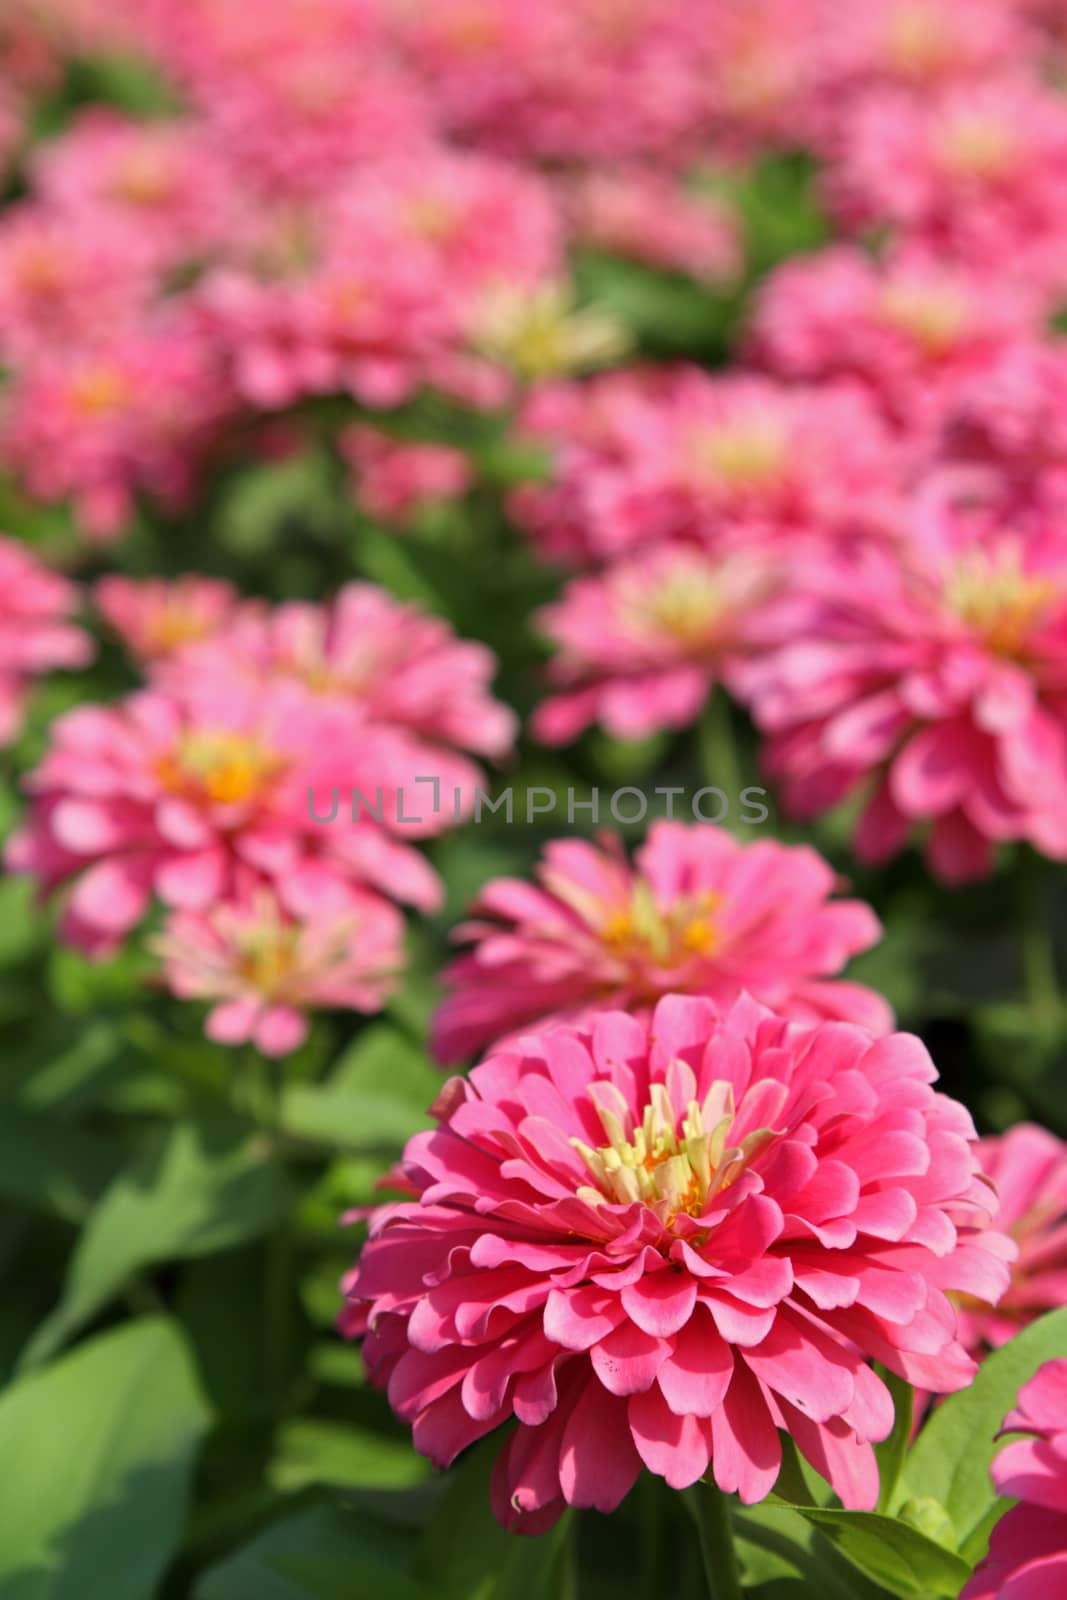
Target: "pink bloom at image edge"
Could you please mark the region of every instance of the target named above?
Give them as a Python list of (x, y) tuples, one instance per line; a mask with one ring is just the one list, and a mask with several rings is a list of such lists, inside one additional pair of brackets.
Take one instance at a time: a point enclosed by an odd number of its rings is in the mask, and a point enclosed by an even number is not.
[(647, 1008), (668, 991), (701, 994), (725, 1005), (745, 989), (784, 1015), (799, 1021), (846, 1019), (880, 1034), (892, 1026), (892, 1011), (874, 990), (836, 977), (848, 959), (876, 943), (882, 930), (872, 908), (857, 900), (830, 900), (836, 880), (829, 864), (810, 848), (762, 840), (744, 846), (723, 828), (661, 820), (653, 824), (631, 867), (618, 839), (606, 832), (598, 844), (572, 839), (548, 844), (534, 884), (512, 879), (494, 880), (482, 891), (456, 936), (469, 946), (444, 972), (448, 994), (433, 1019), (430, 1048), (443, 1063), (461, 1060), (520, 1029), (584, 1017), (597, 1007)]
[(1019, 1392), (1017, 1408), (1005, 1418), (1003, 1432), (1029, 1435), (1006, 1445), (995, 1461), (991, 1472), (999, 1494), (1020, 1501), (1009, 1509), (993, 1529), (988, 1556), (961, 1593), (961, 1600), (1053, 1600), (1067, 1592), (1067, 1358), (1047, 1362)]
[(20, 729), (25, 694), (32, 680), (54, 669), (84, 666), (92, 657), (91, 640), (70, 620), (78, 602), (75, 586), (40, 563), (30, 550), (12, 540), (0, 536), (0, 749), (14, 739)]
[(873, 1447), (893, 1426), (893, 1403), (870, 1360), (938, 1393), (965, 1388), (977, 1369), (960, 1344), (949, 1291), (995, 1301), (1005, 1289), (1015, 1246), (990, 1228), (991, 1193), (979, 1173), (970, 1114), (931, 1087), (937, 1074), (921, 1041), (901, 1033), (877, 1039), (850, 1024), (791, 1025), (745, 996), (721, 1014), (710, 1001), (667, 996), (647, 1023), (618, 1012), (597, 1013), (587, 1028), (530, 1036), (445, 1086), (434, 1109), (439, 1126), (408, 1141), (401, 1168), (415, 1198), (386, 1206), (373, 1217), (361, 1260), (345, 1281), (344, 1332), (361, 1338), (371, 1376), (413, 1431), (415, 1447), (443, 1467), (475, 1440), (514, 1418), (520, 1423), (497, 1458), (492, 1497), (498, 1519), (525, 1532), (543, 1532), (568, 1504), (614, 1510), (644, 1466), (678, 1490), (711, 1470), (719, 1487), (750, 1505), (767, 1497), (779, 1476), (781, 1428), (852, 1509), (874, 1507), (879, 1481)]

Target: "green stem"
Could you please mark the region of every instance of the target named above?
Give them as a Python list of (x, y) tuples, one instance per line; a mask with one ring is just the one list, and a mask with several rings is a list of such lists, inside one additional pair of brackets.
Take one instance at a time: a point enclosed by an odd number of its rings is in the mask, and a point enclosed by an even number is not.
[(727, 797), (729, 809), (723, 819), (723, 824), (728, 827), (735, 821), (739, 810), (742, 780), (735, 742), (730, 701), (724, 690), (716, 686), (706, 704), (699, 727), (699, 742), (702, 773), (706, 784), (723, 792)]
[(1059, 1006), (1058, 978), (1050, 923), (1043, 893), (1042, 871), (1047, 869), (1035, 852), (1024, 846), (1023, 858), (1020, 865), (1022, 962), (1028, 1003), (1037, 1021), (1049, 1022), (1056, 1016)]
[(687, 1503), (697, 1526), (705, 1577), (710, 1600), (741, 1600), (742, 1594), (728, 1500), (710, 1477), (701, 1481), (685, 1492)]

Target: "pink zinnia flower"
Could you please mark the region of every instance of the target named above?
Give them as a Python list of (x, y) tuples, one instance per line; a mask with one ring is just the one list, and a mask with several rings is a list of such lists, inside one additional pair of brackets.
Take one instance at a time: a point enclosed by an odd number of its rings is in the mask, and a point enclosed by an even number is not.
[(416, 1197), (384, 1208), (345, 1287), (350, 1304), (343, 1326), (363, 1342), (371, 1377), (413, 1429), (416, 1448), (444, 1466), (474, 1440), (513, 1419), (518, 1423), (499, 1456), (492, 1495), (499, 1519), (525, 1532), (541, 1532), (570, 1504), (614, 1510), (644, 1467), (681, 1489), (711, 1470), (719, 1489), (754, 1504), (773, 1490), (781, 1463), (780, 1428), (853, 1509), (874, 1507), (879, 1479), (872, 1444), (890, 1432), (894, 1407), (870, 1360), (943, 1393), (967, 1386), (976, 1368), (959, 1343), (949, 1290), (996, 1298), (1006, 1283), (1011, 1243), (989, 1230), (990, 1191), (979, 1175), (968, 1111), (931, 1088), (937, 1074), (920, 1040), (903, 1034), (879, 1039), (844, 1023), (798, 1029), (744, 997), (723, 1014), (709, 1001), (672, 996), (660, 1001), (650, 1022), (601, 1011), (584, 1031), (562, 1029), (528, 1038), (447, 1085), (434, 1108), (440, 1126), (408, 1141), (401, 1168)]
[(857, 229), (886, 223), (959, 261), (981, 263), (985, 270), (1058, 294), (1067, 282), (1064, 253), (1067, 242), (1067, 107), (1062, 96), (1031, 78), (985, 79), (923, 97), (889, 91), (865, 97), (843, 121), (837, 157), (828, 174), (828, 191), (842, 219)]
[(905, 250), (878, 262), (857, 248), (842, 245), (784, 263), (764, 284), (757, 302), (752, 331), (753, 355), (781, 377), (810, 381), (851, 378), (867, 383), (895, 426), (924, 439), (936, 430), (957, 390), (972, 377), (981, 384), (991, 363), (1024, 334), (1038, 331), (1041, 309), (1033, 294), (1016, 284), (924, 251)]
[(811, 849), (762, 840), (746, 846), (715, 825), (657, 821), (630, 866), (618, 839), (604, 833), (598, 845), (575, 839), (551, 842), (537, 871), (538, 885), (506, 878), (489, 883), (473, 904), (474, 920), (457, 929), (457, 938), (471, 946), (445, 969), (450, 992), (433, 1019), (432, 1049), (446, 1063), (472, 1056), (506, 1034), (554, 1019), (584, 1019), (599, 1005), (645, 1010), (667, 992), (704, 995), (725, 1006), (744, 989), (782, 1014), (805, 1022), (837, 1017), (882, 1033), (892, 1025), (892, 1014), (880, 995), (836, 977), (849, 958), (875, 944), (882, 930), (871, 908), (859, 901), (830, 901), (836, 882), (830, 865)]
[(1067, 1144), (1039, 1125), (1020, 1124), (1001, 1136), (982, 1139), (978, 1148), (981, 1167), (994, 1186), (998, 1201), (997, 1226), (1018, 1242), (1019, 1256), (1013, 1267), (1011, 1285), (996, 1308), (968, 1303), (961, 1313), (961, 1338), (971, 1351), (1000, 1347), (1030, 1322), (1047, 1311), (1067, 1305)]
[(417, 509), (428, 504), (455, 499), (465, 494), (475, 478), (470, 458), (460, 450), (444, 444), (400, 440), (366, 424), (356, 424), (344, 430), (337, 443), (352, 471), (352, 486), (364, 511), (384, 522), (403, 526)]
[(187, 574), (173, 580), (159, 579), (135, 580), (112, 574), (98, 581), (93, 590), (93, 602), (136, 660), (148, 667), (197, 643), (219, 635), (237, 619), (240, 598), (232, 585), (222, 580)]
[(497, 759), (511, 750), (516, 734), (515, 713), (491, 696), (490, 685), (497, 660), (482, 643), (457, 639), (448, 624), (366, 582), (345, 585), (327, 605), (298, 601), (285, 602), (267, 613), (244, 615), (224, 636), (184, 653), (168, 670), (176, 685), (191, 678), (207, 680), (227, 672), (248, 678), (290, 681), (314, 700), (339, 703), (358, 713), (360, 721), (403, 731), (434, 747), (447, 745)]
[(618, 738), (638, 738), (661, 729), (686, 726), (697, 717), (718, 678), (729, 680), (731, 661), (773, 634), (777, 569), (764, 555), (739, 551), (716, 558), (684, 545), (669, 545), (642, 552), (608, 567), (602, 574), (574, 579), (558, 602), (543, 609), (535, 620), (558, 648), (547, 674), (559, 691), (539, 705), (531, 724), (535, 737), (550, 744), (567, 743), (594, 721)]
[(794, 816), (814, 816), (865, 785), (873, 790), (853, 843), (864, 861), (884, 862), (903, 849), (913, 828), (927, 824), (926, 856), (934, 873), (945, 882), (961, 882), (990, 872), (997, 842), (1023, 839), (1054, 859), (1067, 858), (1067, 540), (1054, 524), (1021, 538), (983, 514), (967, 514), (934, 500), (930, 508), (917, 507), (914, 537), (897, 551), (870, 547), (851, 556), (814, 562), (800, 580), (810, 596), (810, 614), (779, 647), (736, 667), (732, 687), (750, 699), (756, 722), (767, 736), (766, 771), (783, 782), (783, 801)]
[(513, 496), (513, 512), (548, 558), (579, 563), (598, 563), (635, 548), (682, 536), (711, 545), (740, 531), (750, 545), (789, 547), (805, 532), (830, 537), (863, 529), (884, 532), (894, 515), (901, 453), (870, 396), (853, 384), (795, 388), (758, 375), (711, 376), (693, 367), (659, 370), (614, 372), (583, 385), (555, 383), (534, 394), (522, 423), (529, 439), (553, 451), (555, 470), (550, 484), (524, 487)]
[(376, 895), (348, 888), (325, 903), (318, 901), (297, 918), (288, 913), (269, 889), (259, 886), (239, 903), (225, 903), (199, 911), (173, 912), (152, 948), (162, 961), (167, 985), (180, 998), (211, 1002), (206, 1031), (210, 1038), (229, 1045), (252, 1041), (265, 1056), (283, 1056), (298, 1048), (308, 1034), (307, 1010), (333, 1006), (368, 1013), (381, 1009), (403, 966), (403, 919), (393, 906)]
[(993, 1464), (993, 1479), (1000, 1494), (1020, 1501), (999, 1520), (991, 1535), (989, 1555), (963, 1590), (960, 1600), (1048, 1600), (1067, 1591), (1067, 1358), (1048, 1361), (1019, 1393), (1017, 1407), (1005, 1419), (1003, 1432), (1030, 1435), (1007, 1445)]
[(9, 743), (19, 731), (25, 691), (33, 678), (57, 668), (82, 666), (93, 656), (89, 638), (69, 620), (78, 603), (74, 586), (42, 565), (26, 547), (0, 536), (0, 747)]
[[(218, 673), (190, 675), (186, 685), (140, 691), (115, 707), (83, 706), (56, 720), (52, 746), (26, 784), (33, 798), (28, 820), (7, 844), (7, 866), (36, 875), (46, 894), (69, 885), (63, 920), (64, 937), (94, 955), (113, 951), (144, 914), (154, 893), (169, 907), (202, 912), (221, 899), (239, 898), (251, 879), (270, 878), (287, 908), (297, 915), (318, 895), (334, 895), (340, 885), (364, 883), (431, 911), (441, 902), (437, 877), (412, 845), (468, 813), (479, 774), (472, 764), (443, 750), (432, 753), (395, 730), (372, 727), (338, 700), (318, 700), (294, 682), (249, 678), (220, 666)], [(436, 777), (447, 800), (438, 811), (413, 811), (422, 791), (414, 781), (424, 774)], [(367, 797), (353, 818), (348, 811), (352, 789)]]

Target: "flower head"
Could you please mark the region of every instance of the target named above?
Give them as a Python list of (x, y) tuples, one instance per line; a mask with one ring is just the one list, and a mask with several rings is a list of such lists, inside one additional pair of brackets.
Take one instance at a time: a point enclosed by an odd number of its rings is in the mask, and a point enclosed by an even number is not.
[(904, 1034), (878, 1039), (844, 1023), (799, 1030), (745, 998), (721, 1014), (709, 1000), (666, 997), (646, 1023), (614, 1011), (597, 1014), (587, 1026), (528, 1037), (447, 1086), (435, 1108), (439, 1126), (410, 1140), (401, 1166), (415, 1198), (384, 1208), (349, 1279), (346, 1331), (365, 1335), (364, 1357), (423, 1452), (445, 1465), (472, 1441), (515, 1418), (494, 1475), (494, 1507), (502, 1522), (533, 1533), (552, 1523), (567, 1503), (613, 1510), (644, 1466), (680, 1489), (711, 1470), (719, 1487), (752, 1504), (770, 1493), (779, 1472), (782, 1429), (852, 1508), (874, 1506), (879, 1483), (872, 1443), (887, 1436), (894, 1416), (889, 1394), (868, 1363), (874, 1358), (907, 1379), (947, 1392), (967, 1385), (975, 1369), (959, 1343), (948, 1289), (997, 1297), (1006, 1283), (1010, 1243), (988, 1230), (990, 1191), (979, 1175), (967, 1111), (931, 1088), (937, 1074), (920, 1042)]
[(916, 507), (912, 538), (896, 550), (869, 548), (846, 559), (815, 561), (800, 580), (812, 602), (808, 617), (780, 647), (735, 669), (734, 689), (750, 698), (757, 723), (768, 736), (766, 770), (784, 782), (784, 802), (795, 815), (814, 815), (856, 790), (870, 786), (870, 800), (855, 837), (855, 849), (865, 860), (886, 860), (902, 849), (913, 827), (925, 825), (927, 857), (936, 876), (953, 883), (988, 873), (997, 842), (1023, 839), (1057, 860), (1067, 855), (1067, 542), (1054, 523), (1020, 536), (983, 513), (969, 513), (937, 497)]
[(558, 691), (540, 705), (532, 722), (535, 736), (550, 743), (567, 742), (595, 720), (614, 736), (632, 739), (666, 727), (684, 726), (696, 718), (718, 676), (729, 677), (730, 659), (755, 645), (768, 628), (777, 586), (774, 566), (758, 553), (712, 557), (697, 547), (671, 545), (642, 552), (609, 566), (602, 574), (574, 579), (558, 602), (539, 612), (540, 627), (558, 648), (548, 674)]
[(1007, 1445), (994, 1462), (992, 1473), (999, 1494), (1019, 1500), (993, 1528), (988, 1557), (962, 1591), (961, 1600), (1049, 1600), (1067, 1586), (1067, 1358), (1048, 1361), (1019, 1393), (1017, 1408), (1006, 1417), (1003, 1431), (1028, 1435)]
[(94, 603), (137, 661), (149, 666), (188, 648), (192, 644), (215, 636), (235, 621), (238, 610), (238, 593), (225, 581), (188, 574), (174, 580), (154, 579), (136, 581), (112, 574), (98, 581), (93, 590)]
[(331, 900), (312, 903), (298, 917), (283, 908), (270, 888), (257, 886), (242, 900), (203, 909), (173, 912), (152, 947), (162, 962), (166, 982), (175, 995), (211, 1003), (206, 1029), (209, 1038), (232, 1045), (251, 1040), (267, 1056), (287, 1055), (306, 1038), (308, 1009), (335, 1006), (369, 1013), (381, 1008), (403, 964), (403, 920), (395, 908), (378, 896), (338, 885)]
[(452, 500), (465, 494), (473, 479), (472, 463), (465, 453), (451, 446), (431, 442), (399, 440), (367, 424), (354, 424), (344, 431), (338, 443), (351, 469), (353, 489), (364, 511), (382, 521), (403, 527), (420, 507), (437, 502)]
[(617, 840), (606, 834), (598, 845), (572, 839), (548, 844), (534, 885), (505, 878), (484, 888), (458, 937), (471, 946), (446, 969), (450, 992), (433, 1021), (433, 1049), (439, 1060), (452, 1061), (471, 1055), (504, 1035), (548, 1020), (583, 1017), (599, 1005), (646, 1009), (667, 992), (707, 995), (725, 1005), (744, 989), (787, 1016), (808, 1021), (837, 1016), (882, 1032), (892, 1023), (889, 1008), (872, 990), (836, 978), (848, 959), (876, 942), (881, 929), (871, 909), (859, 901), (829, 900), (836, 883), (830, 866), (812, 850), (762, 840), (746, 846), (715, 825), (654, 822), (631, 868)]

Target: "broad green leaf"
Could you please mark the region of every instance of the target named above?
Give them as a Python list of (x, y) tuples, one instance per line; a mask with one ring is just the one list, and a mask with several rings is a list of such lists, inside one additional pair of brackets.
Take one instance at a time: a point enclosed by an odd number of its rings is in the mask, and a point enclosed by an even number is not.
[(367, 1029), (338, 1062), (329, 1076), (322, 1084), (289, 1086), (283, 1098), (282, 1124), (286, 1132), (304, 1139), (346, 1149), (399, 1149), (411, 1134), (431, 1124), (425, 1111), (439, 1093), (444, 1079), (420, 1051), (401, 1031), (384, 1024)]
[(1044, 1362), (1067, 1351), (1067, 1309), (1062, 1309), (1037, 1320), (998, 1351), (986, 1356), (970, 1388), (948, 1398), (934, 1410), (905, 1463), (904, 1482), (908, 1496), (936, 1499), (946, 1509), (960, 1535), (961, 1547), (968, 1547), (969, 1536), (988, 1515), (996, 1499), (989, 1471), (998, 1448), (996, 1436), (1021, 1387)]
[(58, 1118), (39, 1115), (8, 1104), (0, 1115), (0, 1193), (8, 1200), (76, 1222), (82, 1221), (112, 1178), (116, 1164), (115, 1153), (104, 1140)]
[(792, 1508), (824, 1534), (847, 1559), (874, 1581), (904, 1600), (927, 1600), (930, 1595), (955, 1600), (972, 1571), (969, 1563), (903, 1522), (872, 1512), (854, 1512), (837, 1508), (797, 1506)]
[(490, 1505), (490, 1478), (500, 1442), (493, 1438), (469, 1454), (459, 1468), (452, 1471), (446, 1491), (425, 1530), (414, 1561), (415, 1575), (432, 1588), (436, 1600), (557, 1600), (565, 1588), (571, 1523), (566, 1515), (550, 1533), (536, 1539), (506, 1532), (494, 1518)]
[(776, 1571), (795, 1574), (805, 1585), (805, 1592), (824, 1600), (883, 1600), (885, 1590), (857, 1572), (856, 1568), (823, 1539), (814, 1525), (804, 1520), (802, 1512), (774, 1501), (766, 1501), (756, 1506), (733, 1508), (733, 1521), (745, 1582), (752, 1584), (772, 1579)]
[(92, 1340), (50, 1368), (22, 1379), (0, 1397), (0, 1455), (6, 1464), (0, 1494), (0, 1591), (6, 1600), (148, 1600), (182, 1534), (194, 1457), (209, 1419), (186, 1348), (174, 1323), (154, 1318), (126, 1325)]
[(430, 1473), (429, 1463), (415, 1452), (407, 1438), (385, 1436), (341, 1422), (316, 1418), (304, 1418), (285, 1423), (279, 1430), (276, 1453), (266, 1472), (273, 1487), (288, 1492), (322, 1484), (343, 1488), (405, 1488), (424, 1480)]
[(290, 1203), (290, 1189), (282, 1170), (266, 1158), (260, 1142), (228, 1128), (209, 1128), (185, 1122), (168, 1131), (112, 1183), (92, 1213), (72, 1257), (60, 1303), (39, 1330), (24, 1357), (24, 1365), (40, 1362), (103, 1308), (141, 1269), (176, 1258), (201, 1256), (232, 1247), (266, 1231), (284, 1215)]
[[(205, 1574), (195, 1588), (193, 1600), (308, 1600), (309, 1589), (285, 1569), (288, 1562), (309, 1560), (371, 1565), (404, 1574), (410, 1557), (411, 1541), (407, 1531), (375, 1520), (362, 1511), (320, 1505), (271, 1524), (244, 1547)], [(364, 1594), (374, 1596), (375, 1589), (362, 1590), (353, 1583), (349, 1592), (353, 1600)]]

